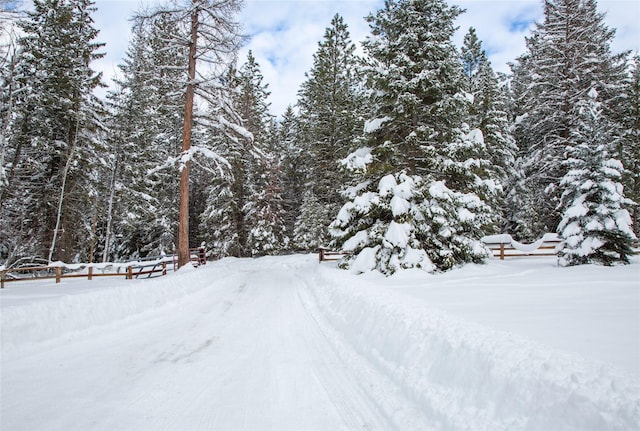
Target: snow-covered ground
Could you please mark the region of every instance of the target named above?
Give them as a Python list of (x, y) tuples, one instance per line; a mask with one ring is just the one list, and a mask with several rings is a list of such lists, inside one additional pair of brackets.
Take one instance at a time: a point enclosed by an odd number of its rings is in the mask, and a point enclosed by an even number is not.
[(0, 294), (2, 342), (0, 378), (0, 430), (363, 430), (481, 430), (640, 429), (640, 264), (610, 268), (595, 266), (558, 268), (552, 258), (516, 259), (469, 266), (443, 274), (431, 275), (415, 270), (388, 278), (373, 274), (356, 276), (325, 263), (318, 265), (315, 255), (225, 260), (151, 280), (100, 279), (9, 283)]

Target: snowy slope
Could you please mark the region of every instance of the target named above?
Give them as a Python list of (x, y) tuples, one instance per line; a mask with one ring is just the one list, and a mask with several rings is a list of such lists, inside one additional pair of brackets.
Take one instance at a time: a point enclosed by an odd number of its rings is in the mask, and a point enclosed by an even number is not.
[(227, 259), (153, 280), (69, 280), (59, 285), (43, 282), (14, 283), (0, 293), (2, 346), (0, 430), (194, 430), (207, 429), (328, 430), (379, 429), (384, 430), (637, 429), (640, 422), (640, 385), (638, 374), (640, 307), (639, 265), (615, 268), (557, 268), (548, 260), (524, 259), (465, 268), (435, 276), (416, 271), (391, 278), (352, 275), (329, 264), (318, 265), (315, 256), (294, 256), (251, 260)]

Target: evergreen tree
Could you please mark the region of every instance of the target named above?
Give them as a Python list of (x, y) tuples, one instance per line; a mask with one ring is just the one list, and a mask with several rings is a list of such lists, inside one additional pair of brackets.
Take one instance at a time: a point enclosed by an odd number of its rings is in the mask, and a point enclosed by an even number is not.
[[(310, 177), (310, 167), (312, 163), (309, 156), (301, 143), (302, 139), (300, 129), (300, 122), (292, 107), (288, 106), (276, 128), (275, 153), (279, 155), (279, 161), (281, 168), (281, 176), (283, 207), (285, 212), (284, 220), (288, 237), (293, 240), (291, 245), (295, 248), (300, 247), (306, 250), (306, 246), (299, 244), (296, 239), (295, 227), (299, 216), (303, 212), (305, 191), (305, 187)], [(317, 221), (325, 232), (326, 218)]]
[(297, 248), (307, 251), (315, 251), (320, 247), (325, 245), (324, 240), (326, 237), (326, 229), (325, 224), (327, 219), (331, 217), (328, 213), (327, 207), (320, 202), (311, 190), (307, 190), (304, 194), (300, 209), (300, 213), (296, 220), (294, 234), (294, 242)]
[(373, 34), (363, 42), (367, 57), (363, 68), (369, 97), (368, 103), (372, 106), (372, 116), (365, 126), (374, 151), (379, 171), (384, 174), (406, 168), (409, 174), (421, 174), (433, 172), (433, 158), (446, 143), (451, 142), (455, 130), (460, 124), (465, 114), (465, 98), (459, 97), (462, 80), (462, 72), (457, 51), (451, 40), (455, 30), (453, 21), (461, 13), (457, 7), (449, 7), (442, 1), (410, 0), (396, 1), (385, 1), (385, 7), (367, 18)]
[(15, 96), (12, 101), (13, 119), (10, 136), (6, 143), (10, 159), (10, 181), (2, 191), (1, 218), (10, 222), (4, 226), (20, 249), (11, 252), (13, 258), (23, 255), (36, 255), (51, 259), (67, 260), (88, 259), (87, 239), (92, 236), (91, 214), (85, 210), (96, 193), (98, 175), (94, 172), (101, 167), (94, 163), (101, 155), (98, 133), (102, 108), (92, 91), (101, 84), (101, 76), (90, 68), (90, 62), (104, 55), (98, 52), (103, 44), (95, 42), (98, 32), (93, 26), (91, 14), (95, 9), (91, 0), (34, 0), (34, 7), (20, 23), (22, 36), (19, 40), (20, 60), (15, 66)]
[[(217, 142), (216, 151), (228, 161), (232, 175), (215, 181), (209, 194), (209, 201), (202, 219), (203, 227), (218, 224), (208, 242), (220, 245), (223, 250), (233, 250), (234, 256), (250, 256), (253, 250), (250, 235), (251, 230), (258, 220), (257, 201), (261, 192), (266, 186), (266, 175), (264, 160), (269, 154), (267, 147), (270, 141), (269, 125), (272, 119), (269, 109), (267, 84), (263, 83), (263, 77), (255, 58), (250, 51), (247, 60), (238, 71), (231, 67), (225, 79), (225, 84), (229, 89), (228, 105), (224, 110), (225, 117), (218, 116), (219, 128), (224, 136)], [(215, 194), (226, 196), (224, 200), (219, 199)], [(232, 230), (221, 230), (222, 225)]]
[[(387, 275), (400, 268), (416, 267), (446, 270), (457, 264), (481, 259), (487, 255), (479, 240), (482, 230), (489, 220), (490, 209), (478, 198), (477, 193), (490, 193), (494, 187), (492, 182), (486, 179), (488, 164), (482, 132), (465, 123), (471, 99), (463, 90), (463, 72), (458, 51), (451, 41), (455, 29), (453, 22), (461, 11), (456, 7), (449, 7), (442, 1), (411, 0), (397, 1), (387, 0), (384, 8), (368, 18), (373, 34), (364, 43), (366, 54), (364, 71), (372, 118), (366, 122), (364, 142), (370, 150), (361, 149), (361, 156), (370, 154), (371, 158), (366, 166), (365, 181), (354, 188), (332, 227), (335, 247), (355, 251), (344, 263), (352, 268), (378, 269)], [(477, 217), (470, 208), (481, 208), (488, 216)], [(444, 207), (446, 211), (431, 211), (430, 205)], [(447, 254), (451, 259), (436, 258), (438, 253)], [(461, 242), (470, 246), (460, 247)]]
[[(621, 105), (623, 74), (623, 56), (612, 55), (609, 47), (615, 33), (604, 24), (604, 16), (597, 12), (595, 0), (549, 0), (544, 3), (544, 21), (538, 24), (531, 37), (527, 39), (527, 53), (519, 59), (514, 69), (514, 87), (517, 106), (516, 140), (524, 159), (522, 163), (529, 184), (527, 188), (532, 195), (537, 210), (527, 222), (534, 229), (533, 234), (537, 236), (546, 231), (554, 231), (560, 219), (558, 211), (559, 193), (558, 184), (566, 172), (566, 168), (562, 163), (564, 151), (579, 121), (577, 107), (586, 96), (593, 82), (601, 97), (604, 115), (612, 119), (616, 104)], [(614, 121), (615, 135), (619, 133), (618, 125)]]
[(167, 160), (175, 160), (179, 154), (182, 131), (182, 113), (185, 97), (179, 89), (183, 78), (186, 53), (184, 48), (168, 43), (162, 34), (181, 31), (173, 22), (161, 15), (152, 20), (136, 19), (133, 31), (133, 37), (124, 62), (120, 67), (123, 76), (117, 80), (118, 90), (111, 95), (113, 116), (109, 122), (115, 131), (109, 139), (114, 159), (113, 186), (117, 204), (111, 216), (115, 219), (113, 231), (107, 234), (111, 243), (116, 237), (123, 240), (109, 245), (114, 257), (126, 258), (172, 252), (175, 244), (176, 231), (178, 188), (178, 166), (174, 163), (167, 164)]
[(571, 136), (566, 163), (568, 171), (560, 183), (563, 190), (561, 202), (563, 213), (563, 217), (558, 227), (558, 232), (565, 240), (565, 247), (560, 253), (561, 262), (566, 265), (584, 264), (593, 262), (608, 265), (616, 263), (629, 263), (629, 258), (633, 253), (631, 247), (632, 241), (636, 238), (631, 228), (631, 219), (625, 205), (632, 203), (624, 197), (623, 187), (620, 181), (623, 168), (619, 160), (611, 158), (612, 139), (607, 119), (597, 98), (597, 90), (591, 90), (586, 101), (580, 103), (578, 107), (579, 121)]
[[(298, 105), (299, 110), (300, 138), (299, 144), (308, 151), (309, 175), (307, 187), (332, 216), (336, 215), (342, 202), (339, 191), (347, 179), (344, 171), (340, 169), (339, 161), (346, 157), (353, 148), (353, 141), (363, 128), (359, 114), (361, 104), (357, 93), (359, 82), (355, 72), (356, 63), (355, 46), (351, 40), (347, 25), (340, 15), (335, 15), (325, 33), (313, 57), (313, 66), (299, 92)], [(325, 219), (321, 224), (326, 228), (318, 240), (321, 244), (329, 238), (326, 229), (331, 219)]]
[(631, 62), (631, 69), (625, 84), (625, 90), (626, 98), (622, 114), (623, 134), (621, 141), (621, 145), (619, 158), (624, 162), (625, 171), (623, 175), (623, 183), (625, 187), (625, 195), (636, 204), (630, 208), (633, 224), (633, 229), (636, 233), (640, 232), (640, 56), (636, 55)]
[(252, 211), (248, 215), (250, 219), (254, 221), (249, 236), (249, 243), (251, 246), (251, 254), (254, 256), (259, 256), (267, 254), (277, 254), (282, 252), (288, 248), (289, 244), (289, 238), (286, 234), (286, 227), (284, 221), (284, 216), (285, 212), (282, 205), (282, 193), (279, 185), (280, 169), (273, 155), (264, 159), (267, 164), (264, 187), (258, 191)]
[(517, 149), (512, 133), (512, 129), (508, 114), (508, 98), (504, 86), (500, 85), (498, 78), (493, 70), (474, 28), (470, 28), (464, 39), (461, 55), (464, 73), (464, 87), (466, 92), (472, 96), (467, 121), (471, 129), (479, 129), (482, 133), (489, 161), (482, 176), (495, 180), (495, 184), (490, 188), (492, 193), (485, 193), (481, 195), (492, 207), (497, 219), (498, 230), (502, 231), (508, 229), (505, 216), (506, 204), (504, 190), (513, 180), (515, 156)]

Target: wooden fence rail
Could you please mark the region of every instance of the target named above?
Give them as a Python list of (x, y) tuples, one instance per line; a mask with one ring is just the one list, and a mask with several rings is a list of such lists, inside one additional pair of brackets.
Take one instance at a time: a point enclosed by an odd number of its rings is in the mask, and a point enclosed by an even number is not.
[[(5, 282), (25, 281), (37, 279), (55, 279), (56, 283), (60, 283), (63, 278), (86, 278), (91, 281), (94, 277), (104, 277), (123, 276), (127, 279), (137, 278), (144, 275), (151, 277), (154, 275), (163, 276), (167, 274), (167, 264), (172, 262), (174, 271), (177, 270), (177, 254), (174, 255), (145, 258), (135, 262), (120, 264), (112, 264), (117, 268), (117, 272), (96, 273), (94, 270), (94, 265), (89, 264), (81, 265), (74, 265), (81, 270), (87, 267), (87, 272), (79, 273), (67, 272), (63, 272), (70, 269), (64, 266), (46, 266), (48, 265), (11, 268), (7, 268), (0, 270), (0, 288), (4, 288)], [(189, 249), (192, 264), (196, 267), (206, 264), (206, 260), (207, 250), (203, 247)], [(19, 276), (18, 273), (31, 273), (31, 276)], [(149, 259), (153, 259), (153, 261), (145, 261)], [(124, 268), (124, 272), (120, 271)]]
[[(6, 269), (0, 271), (0, 288), (4, 288), (6, 283), (11, 282), (50, 279), (55, 279), (55, 283), (60, 283), (62, 279), (71, 278), (86, 278), (91, 281), (94, 277), (106, 277), (123, 276), (127, 279), (137, 278), (142, 275), (146, 275), (150, 277), (155, 274), (162, 276), (167, 274), (167, 261), (153, 263), (129, 265), (124, 267), (125, 271), (120, 273), (120, 267), (117, 272), (103, 273), (95, 273), (93, 267), (89, 265), (87, 273), (64, 273), (64, 266), (58, 266), (27, 267)], [(31, 277), (22, 277), (15, 275), (17, 273), (32, 273)]]
[(508, 257), (524, 257), (547, 256), (557, 256), (559, 251), (563, 248), (564, 241), (555, 234), (548, 233), (538, 240), (530, 244), (523, 244), (513, 240), (509, 234), (492, 235), (482, 238), (482, 241), (488, 249), (492, 251), (493, 256), (503, 260)]

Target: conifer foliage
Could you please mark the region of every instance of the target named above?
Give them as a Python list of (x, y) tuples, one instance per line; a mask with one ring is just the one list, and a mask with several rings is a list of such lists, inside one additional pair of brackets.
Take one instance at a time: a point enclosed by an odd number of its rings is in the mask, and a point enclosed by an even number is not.
[(511, 76), (495, 73), (476, 31), (470, 27), (459, 50), (454, 44), (455, 22), (463, 10), (442, 0), (386, 0), (381, 8), (365, 18), (371, 30), (358, 55), (344, 18), (335, 14), (321, 39), (296, 100), (284, 113), (272, 112), (269, 88), (254, 53), (239, 61), (237, 55), (243, 40), (236, 17), (241, 0), (172, 0), (134, 15), (131, 42), (105, 105), (93, 95), (102, 78), (90, 66), (103, 53), (91, 16), (95, 9), (91, 0), (34, 0), (34, 8), (19, 21), (20, 32), (12, 32), (13, 14), (0, 14), (0, 28), (13, 36), (0, 40), (0, 264), (10, 264), (25, 256), (71, 261), (120, 260), (173, 252), (178, 242), (184, 259), (186, 235), (192, 248), (205, 241), (212, 257), (245, 257), (315, 250), (326, 245), (349, 252), (339, 266), (358, 273), (375, 270), (387, 275), (411, 268), (441, 272), (469, 262), (481, 262), (489, 256), (480, 237), (501, 232), (525, 241), (538, 239), (543, 232), (557, 232), (566, 242), (560, 261), (565, 265), (592, 263), (611, 265), (628, 262), (639, 225), (640, 177), (640, 59), (610, 52), (614, 31), (606, 26), (594, 0), (544, 0), (544, 17), (526, 41), (526, 51), (513, 63)]
[(18, 42), (19, 58), (15, 64), (14, 94), (10, 137), (6, 137), (6, 166), (2, 167), (7, 174), (0, 201), (0, 217), (2, 221), (2, 245), (8, 258), (36, 255), (52, 260), (90, 259), (87, 238), (93, 237), (91, 215), (85, 208), (94, 206), (91, 196), (97, 193), (97, 179), (101, 166), (95, 163), (102, 147), (98, 137), (102, 112), (101, 103), (91, 92), (101, 84), (101, 76), (90, 68), (90, 62), (103, 56), (99, 51), (103, 45), (97, 42), (98, 31), (94, 28), (91, 14), (95, 9), (90, 0), (34, 0), (34, 7), (19, 24), (22, 34)]
[(368, 18), (373, 34), (364, 44), (368, 56), (364, 68), (372, 118), (366, 122), (363, 140), (371, 150), (372, 160), (366, 167), (365, 179), (349, 197), (332, 226), (335, 245), (353, 252), (342, 264), (356, 271), (376, 269), (388, 275), (400, 269), (416, 267), (428, 270), (445, 270), (462, 263), (481, 260), (487, 254), (479, 241), (482, 229), (490, 220), (489, 216), (476, 217), (475, 209), (490, 214), (490, 208), (478, 197), (478, 193), (492, 193), (495, 188), (485, 175), (488, 161), (482, 157), (486, 149), (481, 130), (471, 130), (465, 120), (469, 110), (470, 97), (463, 90), (463, 72), (458, 51), (453, 44), (454, 20), (461, 11), (441, 1), (409, 0), (395, 1), (387, 0), (384, 8)]
[(567, 265), (583, 264), (593, 262), (609, 265), (619, 262), (629, 264), (629, 257), (632, 253), (631, 244), (635, 237), (631, 227), (631, 218), (624, 206), (632, 202), (624, 197), (621, 181), (623, 167), (620, 161), (610, 157), (612, 146), (611, 137), (596, 90), (592, 89), (588, 94), (588, 99), (578, 105), (579, 122), (570, 139), (571, 144), (567, 149), (568, 157), (565, 163), (568, 171), (560, 183), (563, 190), (562, 197), (563, 217), (558, 227), (558, 232), (565, 240), (565, 246), (561, 253), (561, 261)]
[(514, 70), (514, 81), (516, 112), (516, 139), (523, 158), (522, 164), (528, 183), (526, 199), (532, 199), (536, 212), (518, 215), (533, 229), (532, 236), (537, 236), (546, 231), (553, 231), (560, 220), (558, 203), (560, 194), (559, 182), (566, 174), (566, 167), (562, 162), (565, 149), (581, 120), (578, 108), (592, 87), (598, 92), (602, 105), (603, 115), (609, 119), (615, 137), (620, 133), (619, 124), (614, 118), (615, 108), (623, 102), (624, 65), (623, 56), (611, 54), (610, 46), (615, 32), (605, 25), (603, 15), (598, 13), (595, 0), (550, 0), (544, 2), (544, 19), (527, 40), (528, 52), (520, 58)]

